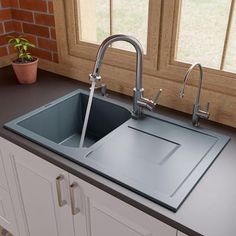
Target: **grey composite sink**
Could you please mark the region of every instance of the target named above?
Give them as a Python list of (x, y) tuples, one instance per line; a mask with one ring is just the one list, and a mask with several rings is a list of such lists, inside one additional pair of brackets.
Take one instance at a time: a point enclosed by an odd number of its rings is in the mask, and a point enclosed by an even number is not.
[[(13, 130), (33, 140), (43, 144), (49, 146), (53, 143), (59, 146), (65, 146), (75, 148), (79, 147), (80, 140), (88, 99), (88, 94), (84, 93), (79, 90), (46, 105), (15, 120), (6, 124), (5, 127)], [(107, 102), (103, 99), (99, 99), (95, 97), (92, 104), (84, 145), (85, 147), (89, 147), (108, 134), (119, 126), (131, 117), (131, 113), (126, 109), (118, 105), (111, 102)]]
[(140, 120), (132, 119), (129, 109), (124, 105), (110, 99), (104, 99), (95, 96), (93, 100), (85, 143), (86, 148), (79, 148), (80, 135), (83, 123), (88, 98), (88, 94), (78, 90), (38, 109), (7, 123), (5, 127), (50, 149), (83, 166), (141, 195), (174, 211), (178, 209), (188, 195), (222, 150), (229, 140), (229, 137), (201, 128), (195, 128), (179, 121), (164, 116), (148, 113)]

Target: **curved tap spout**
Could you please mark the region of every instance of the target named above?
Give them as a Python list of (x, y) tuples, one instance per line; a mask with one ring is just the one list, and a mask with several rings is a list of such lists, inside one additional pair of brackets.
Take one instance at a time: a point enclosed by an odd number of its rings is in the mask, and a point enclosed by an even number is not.
[(184, 96), (185, 86), (188, 80), (190, 74), (197, 65), (199, 68), (200, 74), (198, 86), (198, 91), (193, 108), (192, 121), (194, 126), (198, 126), (199, 124), (199, 118), (208, 119), (209, 117), (209, 111), (208, 113), (209, 108), (209, 104), (208, 102), (206, 111), (200, 110), (200, 100), (202, 84), (203, 76), (203, 69), (200, 63), (193, 63), (186, 73), (184, 79), (184, 83), (180, 93), (180, 97), (183, 98)]
[(105, 39), (100, 46), (97, 53), (96, 60), (93, 71), (92, 75), (91, 73), (92, 78), (97, 79), (95, 78), (100, 78), (100, 69), (103, 58), (107, 48), (113, 43), (119, 41), (125, 41), (133, 45), (136, 51), (136, 88), (137, 90), (141, 90), (142, 88), (142, 71), (143, 55), (143, 51), (142, 46), (139, 41), (135, 38), (134, 37), (121, 34), (116, 34), (118, 35), (113, 35)]
[(191, 65), (191, 66), (186, 73), (184, 79), (184, 83), (182, 89), (180, 93), (180, 97), (183, 98), (184, 96), (185, 86), (188, 80), (189, 76), (195, 67), (198, 66), (199, 68), (200, 74), (198, 88), (198, 92), (196, 97), (195, 104), (199, 104), (200, 102), (201, 90), (202, 86), (203, 74), (203, 69), (200, 63), (195, 63)]

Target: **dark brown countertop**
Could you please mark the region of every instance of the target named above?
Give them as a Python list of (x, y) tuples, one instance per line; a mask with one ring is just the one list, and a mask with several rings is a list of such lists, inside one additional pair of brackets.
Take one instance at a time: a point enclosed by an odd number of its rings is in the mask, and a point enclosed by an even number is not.
[[(178, 211), (174, 213), (132, 192), (56, 154), (26, 139), (3, 128), (3, 124), (13, 119), (47, 103), (68, 93), (79, 88), (89, 90), (87, 85), (62, 76), (39, 70), (38, 78), (38, 82), (32, 85), (18, 85), (10, 67), (0, 69), (0, 136), (28, 150), (46, 160), (62, 168), (130, 204), (183, 232), (190, 235), (225, 236), (236, 236), (236, 226), (235, 222), (236, 216), (236, 135), (236, 129), (207, 121), (202, 123), (202, 127), (216, 131), (231, 137), (231, 141), (217, 158), (210, 168), (190, 194)], [(173, 118), (191, 123), (191, 116), (165, 108), (159, 108), (160, 114), (167, 115)], [(130, 98), (112, 93), (111, 96), (130, 103)]]

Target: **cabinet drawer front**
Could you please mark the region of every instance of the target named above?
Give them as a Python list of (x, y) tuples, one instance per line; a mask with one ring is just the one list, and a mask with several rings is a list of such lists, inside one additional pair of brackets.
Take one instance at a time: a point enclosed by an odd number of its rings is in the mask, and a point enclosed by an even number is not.
[(10, 232), (15, 235), (17, 235), (16, 229), (16, 225), (15, 220), (14, 211), (12, 207), (12, 202), (10, 196), (8, 192), (1, 188), (0, 189), (0, 225)]

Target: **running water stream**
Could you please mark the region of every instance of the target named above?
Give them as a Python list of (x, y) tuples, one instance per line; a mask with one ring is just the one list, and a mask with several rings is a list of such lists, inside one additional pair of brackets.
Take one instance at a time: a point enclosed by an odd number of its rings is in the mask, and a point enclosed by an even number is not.
[(79, 147), (82, 148), (83, 146), (86, 133), (88, 121), (89, 119), (90, 111), (92, 103), (92, 101), (94, 93), (96, 82), (97, 81), (92, 81), (91, 87), (90, 89), (90, 93), (87, 106), (86, 112), (83, 125), (82, 133), (81, 135)]

